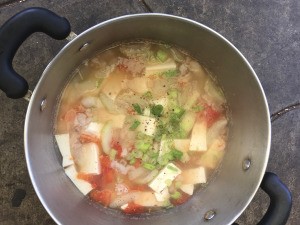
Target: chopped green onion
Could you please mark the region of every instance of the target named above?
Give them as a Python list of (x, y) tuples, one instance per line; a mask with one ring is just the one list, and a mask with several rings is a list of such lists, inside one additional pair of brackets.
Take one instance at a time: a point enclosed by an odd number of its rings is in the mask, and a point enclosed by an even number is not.
[(109, 153), (109, 156), (110, 160), (114, 160), (117, 154), (117, 151), (115, 149), (111, 149)]
[(176, 172), (178, 171), (178, 169), (170, 165), (167, 166), (168, 169), (173, 171)]
[(163, 107), (163, 106), (159, 104), (160, 105), (155, 105), (151, 107), (150, 112), (151, 110), (151, 114), (153, 114), (155, 116), (160, 117), (162, 115)]
[(143, 142), (142, 140), (138, 140), (140, 141), (137, 141), (135, 146), (137, 150), (141, 151), (145, 153), (151, 146), (151, 144), (149, 143)]
[(196, 112), (199, 112), (203, 110), (204, 108), (204, 107), (200, 105), (196, 105), (192, 107), (192, 110)]
[(141, 115), (143, 114), (142, 110), (139, 104), (135, 103), (136, 104), (132, 104), (133, 107), (136, 112)]
[(143, 98), (147, 100), (152, 99), (152, 97), (153, 97), (151, 92), (149, 91), (145, 92), (142, 96), (142, 98)]
[(162, 73), (162, 75), (168, 78), (174, 77), (178, 75), (179, 74), (178, 70), (174, 69), (176, 70), (168, 70)]
[(174, 148), (174, 149), (171, 150), (171, 153), (174, 159), (176, 160), (180, 160), (182, 158), (183, 154), (184, 153), (180, 151)]
[(135, 119), (132, 125), (131, 125), (129, 129), (131, 130), (135, 130), (141, 123), (140, 121), (136, 120)]
[(168, 93), (169, 97), (174, 99), (178, 97), (178, 91), (175, 89), (172, 89), (168, 90)]
[(143, 163), (143, 167), (149, 170), (154, 170), (156, 168), (155, 165), (147, 163)]
[(171, 198), (175, 199), (179, 199), (181, 197), (181, 193), (177, 191), (170, 195), (171, 197)]
[(168, 57), (167, 53), (161, 50), (158, 50), (156, 56), (158, 60), (162, 62), (166, 61)]

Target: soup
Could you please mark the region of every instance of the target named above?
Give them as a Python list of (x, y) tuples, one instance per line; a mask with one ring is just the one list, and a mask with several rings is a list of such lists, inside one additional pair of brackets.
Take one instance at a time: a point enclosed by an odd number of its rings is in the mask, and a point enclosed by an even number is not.
[(86, 61), (75, 70), (72, 79), (63, 92), (57, 114), (55, 129), (55, 137), (62, 156), (62, 163), (66, 174), (83, 194), (89, 196), (91, 200), (101, 203), (103, 206), (122, 210), (125, 213), (141, 213), (159, 209), (172, 207), (185, 203), (200, 186), (205, 187), (209, 179), (217, 168), (223, 158), (227, 135), (226, 101), (222, 92), (210, 75), (199, 63), (186, 53), (172, 46), (159, 43), (145, 42), (137, 42), (118, 45), (100, 53)]

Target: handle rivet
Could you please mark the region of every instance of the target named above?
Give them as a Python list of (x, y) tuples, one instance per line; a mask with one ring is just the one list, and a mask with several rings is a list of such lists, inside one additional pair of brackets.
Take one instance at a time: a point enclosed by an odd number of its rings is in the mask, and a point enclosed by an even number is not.
[(204, 218), (204, 219), (208, 221), (209, 220), (213, 219), (216, 214), (217, 213), (213, 210), (209, 210), (209, 211), (205, 213)]
[(251, 160), (248, 158), (244, 160), (242, 164), (243, 171), (244, 169), (245, 171), (249, 169), (251, 165)]
[(79, 51), (83, 51), (87, 49), (89, 45), (88, 41), (87, 43), (83, 44), (79, 49)]
[(44, 111), (47, 105), (47, 100), (45, 99), (43, 99), (40, 105), (40, 110), (43, 111)]

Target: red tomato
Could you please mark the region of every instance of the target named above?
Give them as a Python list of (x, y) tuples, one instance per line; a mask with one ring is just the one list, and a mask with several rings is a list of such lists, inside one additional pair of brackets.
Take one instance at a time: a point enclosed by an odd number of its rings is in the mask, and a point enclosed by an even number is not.
[(135, 163), (132, 165), (136, 168), (137, 168), (141, 166), (141, 159), (136, 159)]
[(121, 157), (122, 151), (122, 147), (118, 141), (112, 141), (111, 147), (117, 151), (117, 154), (116, 156), (119, 160)]
[(207, 121), (207, 126), (210, 127), (221, 115), (221, 113), (213, 109), (211, 106), (207, 105), (206, 104), (204, 115), (205, 115), (206, 123)]
[(134, 203), (135, 202), (131, 202), (127, 204), (129, 205), (123, 210), (125, 212), (123, 213), (132, 214), (137, 214), (145, 212), (145, 207), (142, 206)]
[(94, 191), (93, 189), (89, 195), (91, 199), (97, 202), (99, 202), (105, 206), (107, 206), (111, 203), (112, 195), (112, 191), (107, 189), (101, 190), (97, 190), (95, 189)]
[(180, 205), (186, 202), (190, 197), (191, 196), (183, 192), (179, 192), (181, 193), (181, 197), (177, 199), (171, 199), (171, 203), (174, 205)]

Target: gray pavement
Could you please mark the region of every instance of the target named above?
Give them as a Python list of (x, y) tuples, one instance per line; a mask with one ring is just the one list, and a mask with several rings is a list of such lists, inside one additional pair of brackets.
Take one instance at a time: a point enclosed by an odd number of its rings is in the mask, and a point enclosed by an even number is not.
[[(136, 0), (67, 0), (63, 1), (55, 0), (48, 1), (36, 0), (19, 1), (13, 0), (0, 0), (0, 25), (16, 13), (25, 8), (34, 6), (45, 7), (69, 19), (74, 32), (79, 33), (98, 23), (117, 16), (128, 14), (146, 12), (161, 12), (186, 17), (205, 24), (223, 35), (241, 51), (253, 67), (257, 74), (265, 91), (269, 104), (271, 115), (290, 105), (300, 103), (300, 0), (268, 0), (250, 1), (246, 0), (236, 1), (187, 0), (183, 1), (175, 0), (146, 0), (142, 1)], [(4, 94), (0, 92), (0, 166), (1, 170), (0, 183), (0, 224), (6, 225), (35, 224), (55, 224), (52, 220), (39, 201), (34, 191), (27, 171), (23, 148), (23, 132), (24, 120), (27, 107), (27, 102), (21, 99), (17, 100), (7, 99)], [(300, 225), (300, 107), (277, 118), (272, 124), (272, 142), (271, 153), (267, 170), (276, 173), (289, 188), (293, 195), (293, 205), (292, 212), (287, 224), (292, 225)], [(67, 42), (65, 41), (55, 41), (42, 34), (33, 34), (20, 48), (14, 60), (14, 68), (27, 79), (32, 90), (47, 64)], [(256, 224), (265, 212), (269, 202), (266, 194), (259, 190), (253, 200), (237, 222), (241, 224)]]

